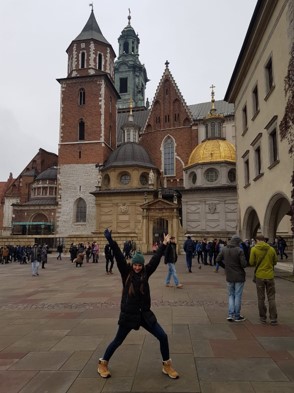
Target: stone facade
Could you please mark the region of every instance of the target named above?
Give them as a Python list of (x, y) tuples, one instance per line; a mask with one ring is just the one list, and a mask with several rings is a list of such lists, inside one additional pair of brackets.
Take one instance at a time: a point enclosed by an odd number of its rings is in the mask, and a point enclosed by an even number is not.
[[(94, 164), (85, 165), (73, 164), (71, 165), (62, 165), (59, 170), (58, 179), (59, 186), (58, 193), (57, 227), (56, 231), (58, 237), (63, 237), (75, 235), (90, 235), (96, 229), (95, 216), (95, 199), (91, 193), (95, 190), (97, 183), (97, 177), (98, 171)], [(77, 201), (81, 198), (85, 201), (86, 207), (86, 217), (85, 221), (78, 222), (76, 218)]]
[(225, 99), (235, 104), (238, 184), (238, 198), (240, 210), (240, 217), (239, 228), (243, 237), (251, 237), (261, 230), (272, 242), (277, 232), (284, 235), (290, 234), (290, 221), (289, 217), (291, 196), (291, 185), (290, 180), (294, 166), (293, 159), (289, 154), (289, 146), (286, 140), (280, 141), (279, 126), (285, 112), (286, 100), (284, 88), (284, 79), (287, 73), (290, 49), (293, 43), (293, 26), (289, 35), (289, 27), (293, 18), (293, 13), (289, 12), (290, 1), (266, 1), (260, 1), (258, 11), (254, 16), (239, 56), (238, 61), (228, 88)]

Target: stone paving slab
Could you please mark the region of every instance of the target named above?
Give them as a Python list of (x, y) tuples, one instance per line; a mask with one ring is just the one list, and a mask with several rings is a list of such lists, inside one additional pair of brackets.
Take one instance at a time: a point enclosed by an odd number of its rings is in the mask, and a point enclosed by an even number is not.
[(115, 353), (110, 363), (112, 378), (105, 380), (97, 375), (97, 362), (116, 333), (121, 291), (121, 279), (115, 267), (113, 276), (106, 275), (102, 256), (98, 264), (85, 264), (78, 270), (70, 262), (68, 256), (56, 262), (56, 256), (51, 255), (45, 270), (40, 269), (40, 277), (31, 277), (31, 266), (14, 263), (0, 266), (0, 393), (118, 393), (123, 392), (142, 393), (152, 392), (241, 393), (294, 393), (294, 299), (293, 282), (277, 278), (276, 285), (279, 326), (259, 325), (256, 290), (251, 280), (253, 269), (248, 267), (242, 305), (242, 312), (248, 320), (241, 324), (227, 322), (227, 293), (224, 272), (214, 273), (211, 266), (196, 267), (191, 274), (186, 271), (184, 257), (180, 256), (176, 266), (180, 280), (184, 285), (183, 289), (165, 287), (166, 266), (162, 263), (150, 280), (153, 308), (160, 323), (168, 333), (171, 357), (180, 376), (179, 380), (171, 380), (161, 372), (161, 360), (158, 342), (155, 338), (142, 329), (131, 332), (123, 344)]

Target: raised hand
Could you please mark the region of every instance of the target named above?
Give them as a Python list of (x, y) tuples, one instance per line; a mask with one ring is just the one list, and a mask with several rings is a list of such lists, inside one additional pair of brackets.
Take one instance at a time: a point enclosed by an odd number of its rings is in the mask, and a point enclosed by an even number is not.
[(104, 234), (105, 238), (109, 241), (112, 241), (112, 236), (111, 231), (107, 228), (106, 230), (105, 228)]
[(167, 245), (170, 241), (170, 237), (172, 237), (168, 234), (163, 234), (164, 236), (163, 244)]

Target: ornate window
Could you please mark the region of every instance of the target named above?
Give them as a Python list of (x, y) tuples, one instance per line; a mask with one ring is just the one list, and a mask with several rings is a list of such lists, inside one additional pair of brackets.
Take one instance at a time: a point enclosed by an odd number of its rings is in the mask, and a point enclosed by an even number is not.
[(145, 173), (142, 173), (140, 176), (140, 184), (143, 185), (143, 186), (148, 184), (148, 179), (149, 175)]
[(129, 174), (128, 173), (125, 173), (121, 174), (120, 178), (120, 182), (122, 185), (126, 185), (129, 184), (131, 178)]
[(78, 222), (86, 222), (86, 218), (87, 208), (85, 200), (81, 198), (79, 198), (76, 202), (76, 214), (75, 221)]
[(218, 171), (214, 168), (210, 168), (206, 170), (204, 174), (205, 178), (208, 182), (213, 182), (217, 181), (219, 175)]
[(190, 173), (189, 177), (189, 181), (194, 185), (196, 185), (197, 179), (196, 171), (195, 173), (194, 171)]
[(163, 172), (164, 176), (174, 176), (175, 174), (175, 145), (174, 140), (170, 137), (168, 137), (164, 140), (163, 145)]
[(234, 183), (236, 180), (236, 170), (233, 168), (229, 170), (228, 173), (228, 178), (231, 183)]

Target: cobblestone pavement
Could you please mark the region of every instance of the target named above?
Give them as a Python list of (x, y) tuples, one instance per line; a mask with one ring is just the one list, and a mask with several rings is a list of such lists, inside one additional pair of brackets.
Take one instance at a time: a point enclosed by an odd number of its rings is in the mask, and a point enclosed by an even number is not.
[[(247, 268), (247, 279), (243, 296), (242, 313), (247, 319), (242, 323), (230, 323), (226, 322), (227, 310), (227, 296), (225, 278), (223, 270), (216, 274), (212, 266), (202, 266), (201, 270), (194, 259), (193, 273), (186, 273), (184, 256), (180, 256), (176, 266), (183, 289), (169, 288), (164, 285), (166, 266), (162, 263), (150, 280), (152, 296), (152, 307), (160, 323), (168, 333), (173, 364), (180, 374), (179, 380), (172, 380), (161, 373), (161, 358), (157, 341), (144, 330), (133, 331), (114, 355), (110, 363), (112, 378), (105, 380), (99, 377), (96, 370), (97, 361), (116, 332), (121, 292), (121, 280), (116, 268), (113, 275), (106, 275), (103, 256), (98, 264), (86, 263), (80, 268), (76, 268), (66, 256), (59, 262), (53, 253), (45, 269), (39, 269), (40, 277), (32, 277), (30, 264), (22, 265), (15, 263), (0, 266), (0, 393), (43, 393), (142, 392), (261, 393), (267, 392), (294, 393), (294, 283), (280, 278), (276, 279), (279, 326), (261, 325), (258, 318), (256, 292), (252, 279), (253, 268)], [(291, 272), (291, 261), (279, 263), (277, 271), (282, 276)]]

